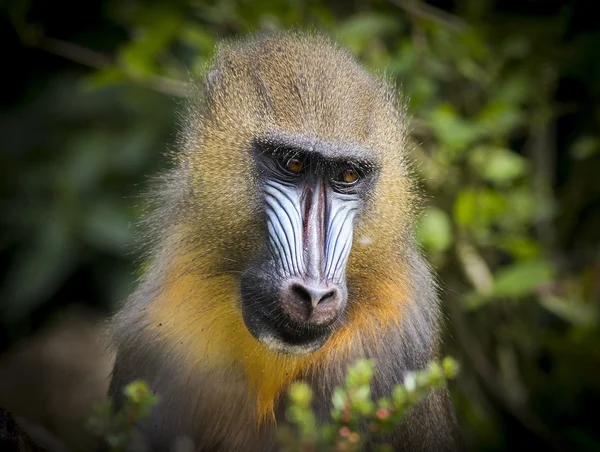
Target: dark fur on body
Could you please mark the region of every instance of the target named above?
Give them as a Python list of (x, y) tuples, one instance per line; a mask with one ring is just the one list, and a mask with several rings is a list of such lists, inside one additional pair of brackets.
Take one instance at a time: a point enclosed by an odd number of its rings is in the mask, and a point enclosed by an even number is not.
[[(260, 256), (265, 238), (260, 192), (251, 164), (251, 141), (260, 133), (291, 133), (317, 143), (353, 143), (379, 153), (384, 171), (357, 221), (357, 236), (375, 238), (375, 245), (353, 245), (348, 270), (348, 313), (338, 336), (343, 345), (301, 362), (278, 354), (264, 358), (265, 370), (290, 369), (289, 381), (282, 375), (281, 396), (289, 382), (302, 377), (314, 387), (316, 413), (321, 420), (328, 418), (332, 391), (343, 382), (347, 365), (361, 358), (373, 358), (377, 363), (373, 389), (375, 398), (390, 394), (393, 385), (401, 383), (407, 371), (423, 368), (430, 360), (437, 358), (438, 304), (434, 280), (416, 248), (411, 232), (416, 202), (404, 149), (405, 115), (394, 100), (393, 92), (362, 70), (350, 57), (324, 38), (295, 34), (258, 37), (245, 43), (223, 47), (207, 77), (203, 95), (188, 110), (180, 152), (174, 153), (175, 169), (168, 173), (158, 192), (158, 208), (154, 217), (149, 271), (111, 326), (118, 354), (109, 393), (118, 399), (125, 384), (140, 377), (148, 381), (162, 401), (142, 427), (140, 440), (152, 450), (167, 450), (176, 438), (189, 435), (198, 451), (253, 451), (276, 450), (272, 422), (258, 418), (254, 380), (261, 380), (252, 364), (262, 362), (263, 345), (244, 339), (244, 364), (226, 356), (233, 346), (216, 342), (241, 337), (238, 290), (234, 285), (249, 263)], [(440, 389), (418, 406), (390, 438), (396, 450), (432, 451), (460, 449), (461, 444), (454, 413), (446, 391)], [(235, 318), (210, 321), (196, 328), (194, 318), (213, 319), (214, 313), (204, 306), (229, 296), (233, 299), (227, 312)], [(275, 397), (274, 414), (277, 423), (283, 422), (285, 397)], [(395, 295), (400, 299), (378, 302), (376, 294)], [(218, 350), (204, 359), (199, 350)], [(222, 288), (215, 282), (222, 279), (233, 285)]]

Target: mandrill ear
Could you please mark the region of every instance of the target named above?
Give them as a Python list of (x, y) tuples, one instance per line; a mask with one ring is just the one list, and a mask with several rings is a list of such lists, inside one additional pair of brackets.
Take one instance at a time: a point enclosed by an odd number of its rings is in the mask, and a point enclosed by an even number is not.
[(217, 83), (220, 76), (220, 71), (216, 69), (209, 71), (205, 77), (204, 84), (204, 94), (206, 98), (210, 98), (213, 92), (216, 88)]

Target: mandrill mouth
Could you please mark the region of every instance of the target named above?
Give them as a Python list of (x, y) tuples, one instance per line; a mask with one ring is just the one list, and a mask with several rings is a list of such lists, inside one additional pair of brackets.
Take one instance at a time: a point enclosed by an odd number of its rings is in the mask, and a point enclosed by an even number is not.
[(255, 273), (253, 277), (247, 277), (242, 279), (242, 314), (247, 329), (257, 340), (270, 349), (279, 353), (298, 355), (310, 354), (323, 346), (335, 330), (341, 318), (346, 302), (346, 292), (344, 286), (306, 281), (295, 277), (277, 281), (265, 277), (261, 278)]
[(250, 328), (249, 330), (260, 342), (272, 350), (280, 353), (292, 355), (306, 355), (314, 352), (323, 346), (327, 341), (333, 330), (334, 329), (328, 329), (324, 331), (301, 331), (291, 332), (289, 326), (285, 330), (277, 328), (259, 330), (257, 335)]

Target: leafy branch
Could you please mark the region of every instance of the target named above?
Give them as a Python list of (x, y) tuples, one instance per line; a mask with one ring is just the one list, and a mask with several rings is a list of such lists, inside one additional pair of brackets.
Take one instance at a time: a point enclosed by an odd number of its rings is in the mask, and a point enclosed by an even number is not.
[(87, 426), (90, 432), (99, 439), (108, 452), (125, 452), (130, 441), (135, 432), (138, 423), (149, 415), (151, 410), (158, 403), (158, 398), (149, 388), (146, 382), (138, 380), (126, 386), (123, 392), (124, 396), (123, 406), (116, 412), (110, 399), (94, 407), (94, 412), (88, 420)]
[[(446, 357), (441, 364), (433, 362), (424, 370), (407, 374), (402, 385), (396, 385), (391, 395), (374, 402), (371, 396), (371, 381), (373, 377), (375, 364), (372, 360), (361, 360), (349, 368), (344, 385), (335, 389), (332, 398), (333, 405), (330, 424), (319, 426), (311, 406), (313, 393), (309, 386), (303, 382), (294, 383), (288, 391), (289, 403), (286, 415), (290, 425), (282, 426), (278, 432), (278, 439), (283, 451), (288, 452), (327, 451), (352, 452), (362, 450), (367, 443), (375, 437), (391, 433), (402, 421), (410, 410), (425, 398), (431, 389), (438, 388), (457, 375), (459, 366), (452, 358)], [(377, 445), (375, 449), (380, 452), (393, 450), (390, 445), (383, 443)]]
[(189, 97), (190, 89), (189, 84), (183, 81), (154, 74), (141, 77), (132, 73), (118, 64), (109, 56), (102, 53), (74, 43), (46, 36), (39, 28), (32, 25), (23, 25), (18, 28), (21, 39), (24, 44), (61, 57), (93, 69), (112, 72), (129, 81), (164, 94), (181, 98)]
[[(331, 451), (342, 452), (360, 451), (372, 438), (391, 433), (402, 421), (409, 411), (425, 398), (430, 390), (444, 386), (447, 380), (455, 377), (458, 372), (458, 363), (448, 356), (442, 363), (431, 362), (425, 370), (408, 373), (402, 384), (395, 387), (391, 395), (374, 402), (371, 397), (371, 382), (374, 374), (375, 364), (373, 360), (360, 360), (348, 369), (344, 385), (335, 389), (332, 398), (331, 422), (320, 426), (311, 405), (313, 395), (309, 385), (303, 382), (295, 382), (289, 387), (286, 417), (289, 424), (281, 426), (277, 432), (277, 439), (283, 452)], [(125, 452), (136, 430), (138, 423), (150, 414), (151, 409), (157, 404), (158, 398), (149, 388), (146, 382), (139, 380), (131, 383), (124, 388), (124, 399), (122, 407), (116, 412), (110, 399), (97, 405), (87, 424), (89, 430), (109, 452)], [(380, 452), (393, 450), (390, 445), (381, 442), (374, 449)]]

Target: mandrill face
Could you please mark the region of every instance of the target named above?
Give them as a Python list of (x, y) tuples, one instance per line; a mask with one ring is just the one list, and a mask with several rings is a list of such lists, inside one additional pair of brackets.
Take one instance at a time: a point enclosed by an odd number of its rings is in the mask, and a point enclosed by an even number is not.
[[(181, 166), (192, 168), (188, 177), (184, 171), (179, 179), (189, 181), (181, 195), (186, 201), (182, 208), (193, 219), (183, 236), (192, 231), (190, 243), (195, 247), (190, 255), (207, 268), (202, 270), (207, 279), (222, 272), (230, 274), (230, 297), (198, 296), (205, 312), (214, 304), (229, 303), (239, 321), (240, 308), (245, 328), (261, 343), (277, 352), (296, 355), (310, 353), (323, 346), (336, 331), (341, 334), (349, 324), (356, 333), (364, 325), (366, 335), (379, 331), (371, 326), (397, 320), (398, 300), (405, 299), (411, 288), (403, 277), (400, 254), (411, 241), (411, 212), (414, 200), (404, 156), (405, 113), (397, 108), (395, 94), (381, 81), (368, 74), (348, 54), (319, 39), (294, 35), (267, 37), (243, 47), (232, 46), (223, 51), (206, 78), (204, 100), (191, 118), (188, 147)], [(214, 319), (221, 319), (221, 308), (214, 310)]]
[(342, 320), (347, 301), (346, 267), (352, 247), (354, 223), (378, 175), (379, 162), (371, 152), (358, 146), (339, 142), (328, 142), (300, 135), (273, 133), (255, 140), (253, 144), (253, 156), (263, 196), (264, 220), (268, 238), (266, 247), (260, 259), (246, 270), (241, 280), (242, 312), (245, 325), (254, 337), (270, 348), (289, 354), (306, 354), (314, 351), (323, 345)]

